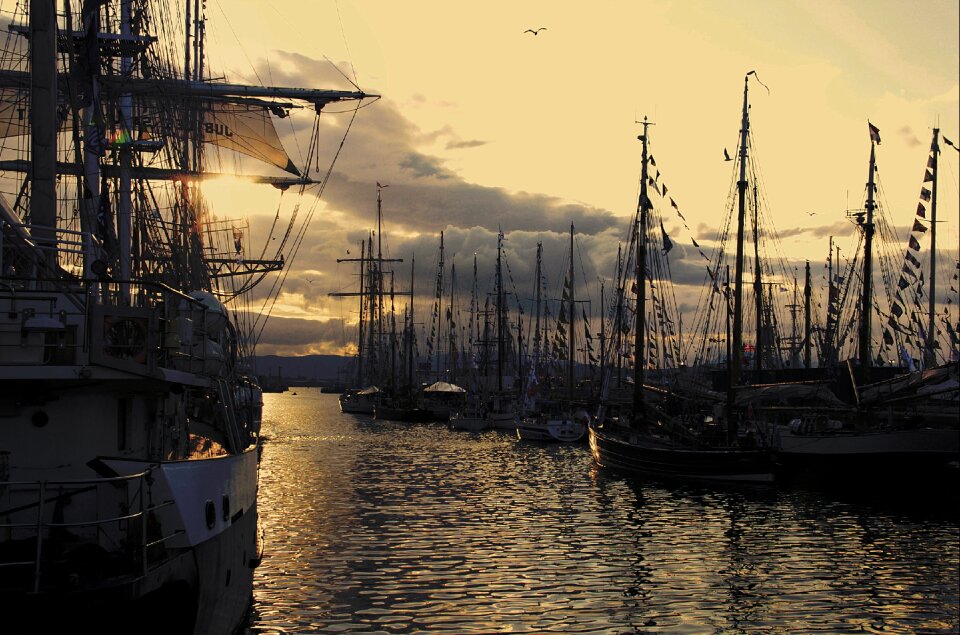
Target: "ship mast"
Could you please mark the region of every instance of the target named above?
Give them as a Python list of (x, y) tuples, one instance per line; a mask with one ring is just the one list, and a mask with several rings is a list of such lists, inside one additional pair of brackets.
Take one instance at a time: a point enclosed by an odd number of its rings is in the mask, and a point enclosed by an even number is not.
[(496, 299), (497, 321), (497, 385), (498, 393), (503, 393), (503, 379), (505, 350), (504, 333), (504, 324), (505, 318), (504, 303), (502, 281), (502, 263), (501, 259), (503, 235), (502, 231), (498, 234), (496, 272)]
[(647, 274), (646, 257), (647, 213), (651, 206), (647, 192), (648, 168), (648, 127), (652, 124), (644, 117), (643, 124), (643, 134), (638, 137), (642, 144), (641, 180), (636, 223), (636, 287), (637, 299), (635, 319), (634, 350), (634, 419), (645, 428), (644, 389), (646, 358), (646, 322), (645, 299)]
[(864, 259), (863, 263), (861, 304), (860, 309), (859, 348), (859, 361), (862, 373), (861, 382), (869, 383), (870, 369), (872, 362), (871, 340), (872, 304), (872, 277), (873, 273), (872, 252), (873, 237), (875, 228), (873, 218), (873, 213), (876, 206), (875, 199), (875, 175), (876, 169), (875, 142), (871, 134), (871, 146), (867, 187), (866, 218), (863, 223), (864, 237)]
[(407, 335), (407, 354), (408, 376), (408, 387), (412, 395), (414, 388), (414, 349), (413, 342), (415, 330), (414, 321), (414, 289), (415, 267), (415, 254), (411, 259), (410, 286), (409, 315), (409, 331)]
[(48, 267), (55, 269), (57, 263), (56, 176), (57, 136), (56, 128), (58, 87), (57, 82), (57, 32), (56, 13), (53, 0), (35, 0), (31, 4), (29, 23), (30, 35), (30, 62), (31, 176), (31, 224), (37, 228), (32, 232), (38, 242), (45, 247)]
[[(737, 386), (741, 382), (743, 345), (742, 338), (742, 316), (744, 236), (746, 190), (747, 186), (746, 173), (747, 143), (749, 132), (748, 81), (752, 71), (745, 76), (743, 97), (740, 153), (739, 179), (737, 183), (738, 193), (738, 205), (737, 234), (734, 287), (734, 300), (732, 334), (732, 364), (730, 370), (730, 382), (731, 386)], [(728, 425), (733, 425), (732, 418), (728, 416)], [(732, 403), (728, 403), (728, 408), (732, 408)]]
[(535, 282), (535, 299), (536, 303), (535, 316), (534, 343), (534, 372), (539, 372), (540, 368), (540, 357), (542, 341), (540, 330), (541, 324), (541, 274), (542, 252), (542, 242), (538, 241), (537, 248)]
[(764, 310), (763, 301), (763, 289), (761, 265), (759, 253), (759, 212), (756, 182), (753, 188), (753, 231), (754, 253), (754, 281), (756, 333), (754, 368), (756, 373), (755, 382), (761, 382), (763, 366), (762, 362), (764, 350), (763, 343), (763, 328), (764, 324), (763, 317)]
[(437, 368), (436, 381), (441, 381), (442, 365), (442, 355), (440, 349), (440, 344), (443, 340), (442, 334), (443, 316), (442, 304), (443, 296), (444, 251), (444, 231), (440, 232), (439, 263), (437, 289), (437, 304), (438, 308), (437, 319), (437, 333), (436, 346), (437, 344), (436, 358)]
[(574, 353), (575, 349), (575, 293), (574, 289), (575, 285), (574, 250), (574, 224), (571, 222), (569, 255), (570, 255), (569, 277), (570, 285), (569, 293), (570, 299), (569, 304), (568, 359), (568, 369), (569, 395), (571, 408), (573, 403), (575, 388), (575, 357)]
[(744, 86), (739, 158), (738, 203), (737, 232), (734, 289), (734, 306), (733, 311), (731, 363), (729, 371), (729, 381), (727, 411), (727, 427), (728, 437), (733, 437), (736, 432), (737, 423), (733, 416), (733, 399), (735, 387), (741, 383), (743, 346), (742, 337), (743, 273), (744, 261), (744, 235), (746, 192), (747, 187), (746, 172), (747, 146), (749, 131), (748, 80), (753, 71), (749, 71), (744, 79)]
[(930, 368), (936, 365), (936, 355), (935, 350), (936, 340), (935, 311), (936, 289), (936, 238), (937, 216), (937, 195), (939, 143), (938, 145), (939, 128), (934, 128), (931, 150), (932, 170), (930, 234), (931, 241), (930, 248), (929, 282), (928, 301), (928, 324), (924, 349), (924, 368)]
[(812, 359), (811, 358), (811, 298), (812, 289), (811, 280), (811, 272), (809, 260), (805, 264), (804, 306), (804, 367), (808, 369), (811, 368)]

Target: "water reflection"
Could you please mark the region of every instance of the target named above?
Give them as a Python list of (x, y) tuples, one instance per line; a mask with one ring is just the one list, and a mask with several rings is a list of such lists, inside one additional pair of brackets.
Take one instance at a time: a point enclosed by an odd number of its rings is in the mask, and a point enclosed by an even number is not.
[(335, 397), (307, 389), (296, 395), (267, 395), (264, 429), (271, 437), (264, 450), (261, 472), (261, 513), (267, 542), (264, 562), (256, 574), (254, 632), (496, 633), (501, 632), (617, 633), (936, 632), (955, 632), (958, 627), (958, 532), (955, 520), (905, 516), (812, 494), (768, 489), (721, 489), (629, 480), (594, 469), (587, 447), (522, 444), (503, 433), (454, 433), (436, 425), (393, 424), (339, 414)]

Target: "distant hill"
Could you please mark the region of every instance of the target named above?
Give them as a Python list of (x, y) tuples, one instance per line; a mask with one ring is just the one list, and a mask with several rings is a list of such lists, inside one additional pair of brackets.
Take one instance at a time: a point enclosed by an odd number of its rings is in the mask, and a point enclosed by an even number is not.
[(345, 368), (352, 358), (333, 355), (311, 355), (290, 357), (273, 355), (256, 356), (256, 371), (259, 376), (274, 378), (280, 376), (286, 385), (299, 385), (319, 383), (334, 383), (338, 378), (338, 373)]

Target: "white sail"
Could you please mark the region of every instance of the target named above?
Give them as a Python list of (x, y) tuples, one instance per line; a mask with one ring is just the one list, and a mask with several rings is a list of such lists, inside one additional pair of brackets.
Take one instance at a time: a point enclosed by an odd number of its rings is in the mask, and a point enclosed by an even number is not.
[(290, 159), (282, 145), (269, 113), (264, 107), (221, 102), (210, 102), (204, 113), (203, 134), (206, 143), (236, 151), (300, 176), (300, 172)]

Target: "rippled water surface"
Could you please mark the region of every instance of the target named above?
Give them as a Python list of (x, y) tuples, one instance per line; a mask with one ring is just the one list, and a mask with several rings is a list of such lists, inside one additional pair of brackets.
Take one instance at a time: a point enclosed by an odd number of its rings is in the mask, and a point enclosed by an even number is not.
[(504, 432), (466, 433), (449, 431), (441, 425), (388, 423), (339, 413), (336, 396), (298, 388), (298, 394), (265, 394), (264, 432), (269, 438), (263, 450), (260, 480), (260, 513), (266, 542), (265, 557), (255, 576), (253, 633), (786, 633), (956, 633), (960, 627), (958, 528), (956, 518), (849, 503), (818, 494), (767, 489), (731, 489), (637, 482), (595, 469), (586, 446), (554, 446), (519, 442)]

